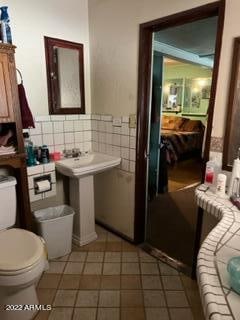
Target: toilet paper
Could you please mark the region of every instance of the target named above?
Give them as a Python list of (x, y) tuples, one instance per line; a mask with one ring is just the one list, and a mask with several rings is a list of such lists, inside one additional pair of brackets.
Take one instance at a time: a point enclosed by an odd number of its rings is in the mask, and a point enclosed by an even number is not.
[(41, 192), (47, 191), (51, 189), (51, 185), (49, 180), (42, 180), (37, 182), (36, 181), (36, 185), (38, 193)]

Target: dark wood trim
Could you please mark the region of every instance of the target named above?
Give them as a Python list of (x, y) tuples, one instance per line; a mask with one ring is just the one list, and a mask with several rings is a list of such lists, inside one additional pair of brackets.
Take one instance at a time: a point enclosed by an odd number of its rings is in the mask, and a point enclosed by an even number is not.
[(234, 106), (234, 102), (236, 94), (236, 89), (240, 72), (239, 74), (240, 56), (240, 37), (234, 39), (233, 49), (232, 62), (231, 74), (229, 92), (228, 103), (227, 112), (227, 116), (225, 132), (224, 138), (223, 153), (223, 163), (222, 167), (223, 169), (228, 171), (232, 171), (232, 165), (230, 165), (228, 160), (229, 146), (231, 142), (230, 140), (232, 125)]
[[(79, 43), (72, 42), (60, 39), (51, 38), (45, 36), (44, 38), (46, 63), (47, 77), (48, 96), (49, 112), (51, 114), (85, 114), (85, 97), (84, 74), (84, 45)], [(60, 108), (60, 98), (58, 77), (58, 71), (56, 68), (56, 63), (54, 63), (54, 46), (78, 50), (79, 54), (79, 76), (80, 88), (81, 108)], [(54, 79), (51, 74), (57, 75)]]
[(134, 239), (136, 243), (140, 243), (144, 241), (145, 224), (146, 188), (147, 150), (148, 128), (148, 120), (149, 106), (148, 106), (150, 95), (151, 60), (152, 38), (152, 33), (167, 28), (172, 27), (202, 19), (218, 15), (218, 29), (216, 41), (215, 55), (213, 75), (211, 93), (211, 97), (209, 105), (209, 115), (207, 131), (207, 138), (204, 155), (204, 160), (207, 161), (210, 148), (210, 141), (212, 126), (213, 115), (219, 64), (220, 53), (221, 49), (223, 25), (224, 23), (225, 0), (222, 0), (189, 10), (151, 21), (140, 25), (139, 56), (138, 79), (137, 131), (136, 162), (135, 189), (135, 209), (134, 232)]

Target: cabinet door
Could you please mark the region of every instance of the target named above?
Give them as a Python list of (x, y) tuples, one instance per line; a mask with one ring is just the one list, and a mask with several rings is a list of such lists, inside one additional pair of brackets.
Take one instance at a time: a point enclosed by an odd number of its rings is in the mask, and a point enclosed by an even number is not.
[(8, 54), (2, 53), (0, 55), (0, 122), (9, 122), (14, 121), (13, 112), (13, 105), (12, 92), (10, 76), (9, 67)]

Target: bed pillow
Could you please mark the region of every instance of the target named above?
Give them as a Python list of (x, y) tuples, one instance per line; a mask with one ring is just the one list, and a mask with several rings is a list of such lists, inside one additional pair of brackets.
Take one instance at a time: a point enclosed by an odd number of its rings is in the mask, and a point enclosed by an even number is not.
[(189, 132), (198, 132), (202, 130), (202, 122), (199, 120), (192, 120), (188, 119), (188, 120), (184, 122), (183, 127), (182, 125), (181, 130)]

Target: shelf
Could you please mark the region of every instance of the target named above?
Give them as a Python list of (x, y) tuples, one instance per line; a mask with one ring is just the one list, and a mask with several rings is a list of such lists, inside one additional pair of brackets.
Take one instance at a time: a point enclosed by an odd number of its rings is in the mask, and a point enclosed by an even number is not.
[(16, 154), (0, 155), (0, 166), (10, 166), (14, 168), (19, 168), (23, 166), (25, 166), (25, 160), (26, 156), (25, 153), (14, 153)]

